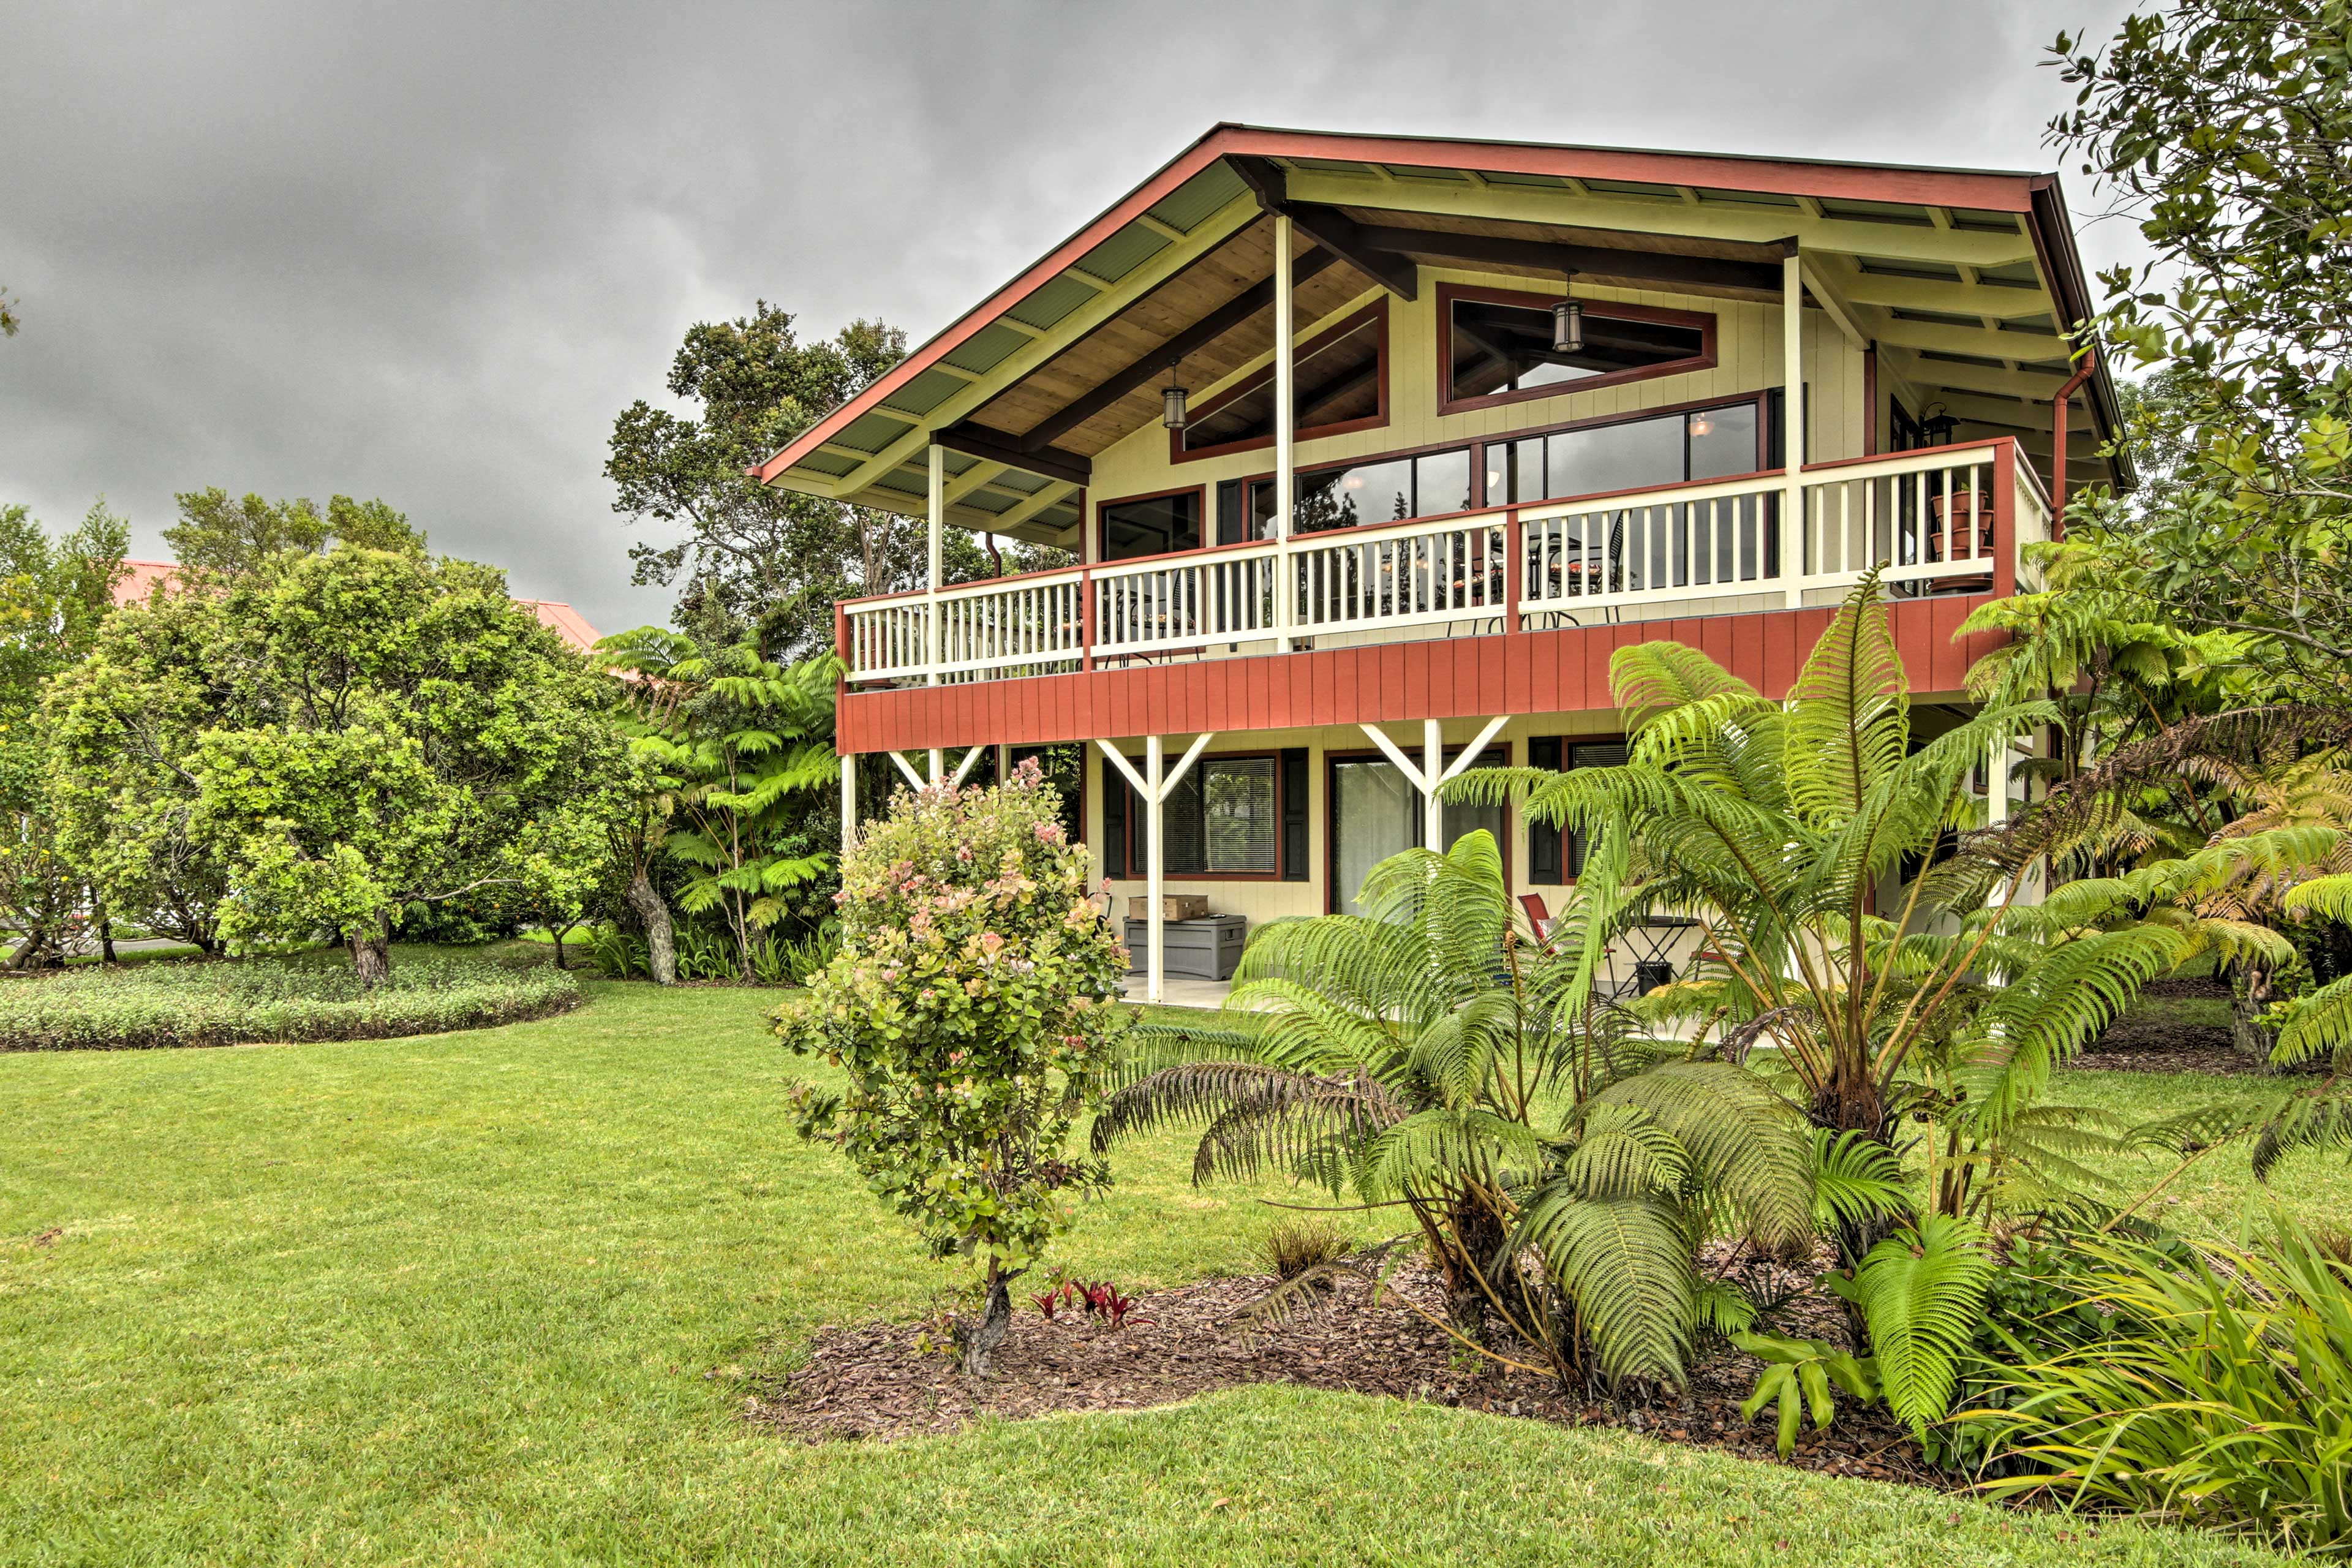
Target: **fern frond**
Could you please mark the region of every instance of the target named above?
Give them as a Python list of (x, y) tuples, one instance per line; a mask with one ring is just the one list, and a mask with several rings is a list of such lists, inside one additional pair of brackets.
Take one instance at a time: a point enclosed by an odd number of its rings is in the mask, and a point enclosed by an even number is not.
[(1599, 1089), (1586, 1103), (1588, 1108), (1625, 1107), (1637, 1109), (1677, 1141), (1701, 1181), (1727, 1196), (1759, 1236), (1791, 1240), (1810, 1231), (1812, 1191), (1809, 1132), (1792, 1108), (1746, 1070), (1723, 1061), (1685, 1060), (1665, 1063)]
[(1690, 1241), (1675, 1205), (1660, 1200), (1639, 1198), (1591, 1199), (1556, 1181), (1533, 1194), (1513, 1243), (1538, 1250), (1551, 1280), (1569, 1297), (1591, 1339), (1601, 1373), (1613, 1382), (1640, 1376), (1680, 1386), (1691, 1340), (1697, 1285)]
[(1820, 825), (1843, 821), (1854, 812), (1876, 784), (1903, 763), (1909, 736), (1907, 687), (1874, 570), (1848, 595), (1801, 670), (1786, 704), (1789, 730), (1783, 750), (1790, 799), (1800, 814)]
[(1993, 1269), (1983, 1232), (1969, 1221), (1931, 1215), (1874, 1246), (1850, 1282), (1832, 1275), (1832, 1284), (1862, 1308), (1888, 1407), (1917, 1435), (1946, 1415), (1958, 1377), (1959, 1354), (1973, 1338)]
[(1824, 1229), (1909, 1215), (1914, 1209), (1913, 1194), (1894, 1150), (1856, 1130), (1833, 1134), (1828, 1128), (1812, 1129), (1813, 1213)]

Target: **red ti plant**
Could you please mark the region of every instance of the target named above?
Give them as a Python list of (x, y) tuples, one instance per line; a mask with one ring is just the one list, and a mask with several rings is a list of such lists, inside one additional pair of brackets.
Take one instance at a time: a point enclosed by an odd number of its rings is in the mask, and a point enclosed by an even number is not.
[(1052, 1321), (1061, 1308), (1080, 1306), (1087, 1300), (1076, 1283), (1056, 1273), (1053, 1278), (1046, 1291), (1032, 1298), (1045, 1319)]
[[(1112, 1283), (1107, 1280), (1098, 1282), (1087, 1288), (1084, 1300), (1088, 1312), (1101, 1316), (1109, 1329), (1117, 1330), (1124, 1325), (1131, 1310), (1138, 1304), (1138, 1299), (1121, 1295)], [(1150, 1321), (1138, 1319), (1139, 1322)]]

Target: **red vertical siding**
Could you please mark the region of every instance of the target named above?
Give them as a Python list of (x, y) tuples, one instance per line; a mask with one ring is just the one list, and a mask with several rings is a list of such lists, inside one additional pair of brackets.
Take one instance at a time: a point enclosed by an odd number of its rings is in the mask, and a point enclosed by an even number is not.
[[(840, 744), (845, 751), (919, 750), (1001, 742), (1022, 744), (1159, 733), (1179, 734), (1517, 713), (1591, 711), (1611, 707), (1608, 667), (1613, 650), (1646, 640), (1673, 638), (1699, 647), (1770, 698), (1783, 696), (1833, 612), (1811, 609), (1400, 643), (1246, 658), (1206, 658), (973, 684), (845, 693), (840, 701)], [(2000, 641), (1997, 633), (1955, 640), (1958, 626), (1984, 598), (1952, 596), (1899, 602), (1889, 609), (1911, 689), (1948, 693), (1963, 689), (1968, 668)]]

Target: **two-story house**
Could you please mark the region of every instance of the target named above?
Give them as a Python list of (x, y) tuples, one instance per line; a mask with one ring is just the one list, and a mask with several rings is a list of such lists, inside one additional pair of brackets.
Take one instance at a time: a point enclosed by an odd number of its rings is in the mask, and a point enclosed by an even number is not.
[[(926, 590), (842, 605), (840, 751), (891, 753), (910, 781), (961, 776), (1042, 747), (1076, 787), (1085, 839), (1116, 892), (1154, 895), (1139, 961), (1160, 994), (1162, 889), (1205, 892), (1214, 911), (1255, 921), (1349, 909), (1367, 868), (1402, 847), (1494, 830), (1522, 892), (1571, 882), (1580, 847), (1497, 810), (1443, 803), (1438, 786), (1480, 762), (1575, 769), (1622, 755), (1605, 673), (1613, 649), (1642, 638), (1685, 639), (1776, 696), (1857, 576), (1881, 564), (1916, 702), (1964, 710), (1963, 675), (1984, 644), (1953, 634), (1984, 598), (2015, 592), (2021, 545), (2052, 536), (2065, 474), (2125, 481), (2097, 454), (2116, 416), (2103, 370), (2070, 355), (2066, 330), (2090, 313), (2082, 268), (2054, 175), (1297, 132), (1220, 125), (756, 471), (766, 483), (929, 519), (934, 573)], [(1080, 565), (942, 587), (937, 542), (950, 526), (1064, 546)], [(2008, 756), (1987, 762), (1996, 801), (2008, 799)], [(858, 825), (854, 770), (845, 768), (845, 832)]]

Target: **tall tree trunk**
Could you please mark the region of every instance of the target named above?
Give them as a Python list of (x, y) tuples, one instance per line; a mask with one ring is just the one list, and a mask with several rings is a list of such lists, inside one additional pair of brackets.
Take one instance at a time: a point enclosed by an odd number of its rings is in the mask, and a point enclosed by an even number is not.
[(561, 971), (568, 968), (565, 959), (564, 945), (564, 935), (569, 927), (551, 924), (550, 929), (553, 943), (555, 966)]
[(653, 979), (659, 984), (675, 984), (677, 978), (677, 962), (674, 928), (668, 910), (642, 866), (635, 872), (625, 897), (644, 927), (648, 947), (648, 966)]
[(2241, 965), (2236, 984), (2232, 987), (2232, 1041), (2235, 1050), (2267, 1064), (2275, 1043), (2274, 1034), (2259, 1021), (2261, 1015), (2281, 997), (2275, 975), (2268, 965), (2250, 959)]
[(362, 928), (355, 928), (347, 934), (352, 954), (354, 970), (361, 981), (363, 989), (373, 989), (388, 978), (390, 967), (389, 949), (391, 935), (390, 916), (382, 916), (375, 931), (371, 932)]
[(106, 965), (115, 965), (118, 962), (110, 917), (106, 911), (102, 904), (94, 902), (100, 942), (101, 963)]
[(1012, 1313), (1009, 1293), (1010, 1276), (992, 1268), (984, 1308), (977, 1321), (957, 1323), (956, 1337), (961, 1352), (961, 1369), (966, 1376), (983, 1379), (992, 1374), (994, 1354), (1008, 1332)]

